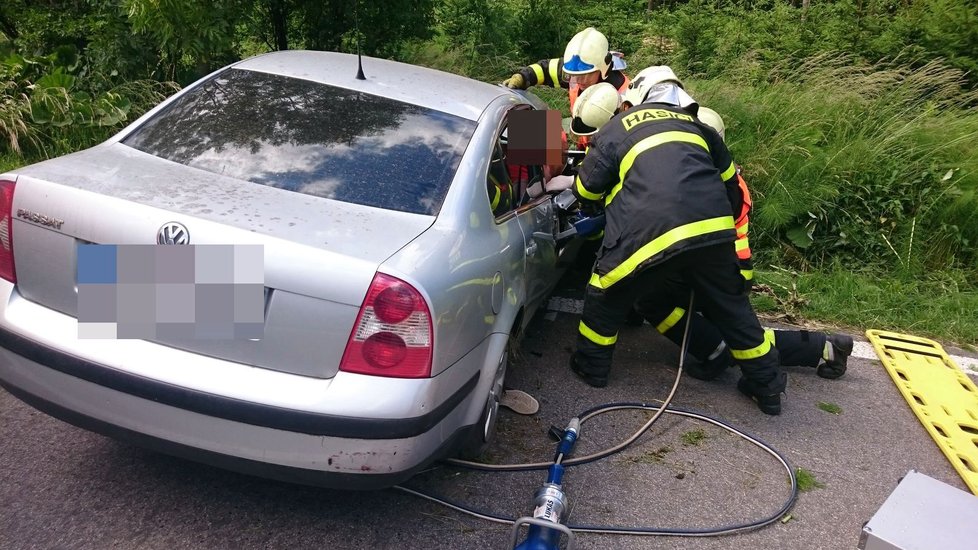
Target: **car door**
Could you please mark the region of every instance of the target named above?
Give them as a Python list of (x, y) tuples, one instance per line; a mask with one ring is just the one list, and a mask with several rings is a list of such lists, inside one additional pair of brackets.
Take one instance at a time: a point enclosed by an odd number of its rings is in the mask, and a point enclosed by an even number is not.
[[(547, 296), (557, 275), (556, 211), (550, 196), (544, 193), (532, 198), (527, 190), (536, 183), (542, 184), (544, 171), (542, 165), (520, 165), (506, 162), (504, 157), (504, 162), (515, 196), (513, 208), (524, 238), (526, 292), (528, 305), (531, 311)], [(500, 137), (501, 150), (505, 156), (506, 149), (505, 145), (507, 133), (505, 128)], [(530, 107), (521, 105), (517, 109)]]

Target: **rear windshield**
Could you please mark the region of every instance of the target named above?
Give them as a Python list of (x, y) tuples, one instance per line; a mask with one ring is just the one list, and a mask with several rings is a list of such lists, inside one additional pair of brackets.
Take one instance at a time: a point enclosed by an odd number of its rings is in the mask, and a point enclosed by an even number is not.
[(437, 214), (476, 123), (449, 114), (369, 94), (288, 77), (230, 68), (183, 96), (123, 140), (126, 145), (163, 158), (211, 172), (318, 197), (413, 213)]

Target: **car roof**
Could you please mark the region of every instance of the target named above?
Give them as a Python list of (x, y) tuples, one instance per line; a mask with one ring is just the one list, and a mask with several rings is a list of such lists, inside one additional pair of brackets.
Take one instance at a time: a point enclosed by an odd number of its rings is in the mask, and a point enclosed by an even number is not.
[(365, 80), (356, 79), (358, 64), (356, 55), (334, 52), (299, 50), (286, 50), (259, 55), (234, 64), (234, 68), (250, 70), (303, 79), (365, 92), (448, 113), (471, 120), (477, 120), (486, 107), (495, 99), (508, 94), (515, 95), (508, 89), (446, 72), (393, 61), (363, 56), (362, 63)]

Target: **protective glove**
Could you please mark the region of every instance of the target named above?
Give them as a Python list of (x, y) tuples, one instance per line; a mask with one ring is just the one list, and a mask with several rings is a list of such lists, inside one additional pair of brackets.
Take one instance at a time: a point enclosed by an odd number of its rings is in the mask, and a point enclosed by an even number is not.
[(511, 89), (518, 89), (523, 90), (527, 88), (526, 83), (524, 78), (520, 73), (516, 73), (507, 80), (503, 82), (503, 85)]
[(546, 182), (545, 187), (546, 191), (551, 192), (559, 192), (571, 188), (574, 184), (574, 176), (570, 175), (560, 175), (552, 178)]

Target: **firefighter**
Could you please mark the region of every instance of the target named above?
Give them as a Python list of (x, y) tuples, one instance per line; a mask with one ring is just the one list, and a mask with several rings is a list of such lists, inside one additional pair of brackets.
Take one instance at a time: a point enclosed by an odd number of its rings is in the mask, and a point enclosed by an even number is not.
[[(572, 111), (579, 95), (590, 86), (599, 83), (608, 83), (614, 86), (620, 93), (624, 93), (630, 82), (628, 78), (621, 70), (615, 69), (613, 65), (624, 67), (623, 59), (616, 58), (617, 52), (610, 52), (607, 37), (593, 27), (588, 27), (574, 36), (568, 43), (562, 58), (545, 59), (521, 69), (502, 84), (512, 89), (526, 89), (531, 86), (541, 85), (568, 89), (570, 107)], [(587, 138), (576, 141), (577, 148), (582, 151), (587, 147)]]
[(604, 201), (607, 222), (603, 241), (587, 289), (576, 352), (571, 357), (571, 370), (591, 386), (607, 386), (618, 331), (632, 306), (659, 292), (669, 281), (681, 281), (695, 292), (699, 308), (715, 324), (744, 373), (737, 387), (756, 402), (762, 413), (779, 415), (786, 379), (772, 335), (763, 330), (748, 300), (733, 244), (737, 234), (726, 188), (734, 184), (737, 170), (728, 151), (717, 133), (694, 117), (698, 107), (676, 82), (652, 82), (650, 68), (640, 72), (624, 96), (632, 108), (615, 116), (595, 134), (573, 188), (580, 201)]
[[(774, 342), (779, 352), (782, 365), (814, 367), (818, 376), (828, 379), (837, 379), (846, 373), (848, 358), (853, 348), (853, 340), (849, 335), (798, 330), (773, 330)], [(717, 327), (698, 314), (694, 316), (690, 334), (689, 350), (700, 362), (692, 365), (686, 371), (693, 377), (705, 380), (713, 380), (735, 363)], [(738, 167), (737, 172), (737, 188), (729, 199), (735, 210), (735, 225), (737, 233), (735, 244), (740, 269), (747, 291), (753, 284), (752, 258), (748, 240), (749, 217), (752, 205), (748, 188)], [(643, 317), (647, 318), (659, 331), (677, 344), (681, 343), (686, 312), (684, 308), (688, 298), (688, 289), (676, 288), (672, 303), (662, 301), (646, 303)], [(711, 109), (699, 107), (698, 118), (716, 130), (721, 138), (725, 139), (725, 125), (720, 115)]]
[(592, 27), (588, 27), (574, 36), (567, 44), (563, 58), (545, 59), (521, 69), (504, 82), (505, 86), (514, 89), (526, 89), (532, 86), (541, 85), (568, 89), (570, 94), (570, 104), (572, 109), (578, 95), (591, 85), (601, 82), (607, 82), (613, 85), (622, 93), (627, 89), (630, 80), (623, 72), (613, 67), (615, 55), (609, 50), (608, 41), (604, 34)]
[[(796, 330), (773, 330), (774, 340), (783, 366), (800, 366), (816, 368), (816, 373), (822, 378), (837, 379), (845, 373), (848, 359), (853, 347), (852, 338), (847, 335)], [(680, 281), (672, 281), (669, 289), (648, 297), (641, 304), (643, 313), (633, 310), (629, 315), (629, 324), (643, 324), (646, 319), (661, 333), (677, 344), (681, 344), (686, 320), (685, 308), (688, 301), (688, 288)], [(687, 372), (697, 379), (712, 380), (735, 363), (717, 327), (697, 313), (692, 321), (688, 346), (690, 353), (699, 361), (687, 367)], [(622, 107), (622, 98), (612, 89), (601, 89), (606, 85), (598, 85), (590, 88), (582, 95), (575, 109), (572, 127), (577, 134), (592, 135)], [(748, 238), (749, 215), (752, 205), (748, 189), (738, 167), (736, 187), (728, 187), (728, 198), (733, 208), (737, 237), (735, 244), (741, 274), (748, 290), (753, 284), (752, 261)], [(722, 140), (725, 136), (725, 126), (719, 114), (706, 107), (698, 106), (697, 118), (717, 131)], [(652, 71), (639, 73), (653, 84), (661, 79), (683, 85), (668, 67), (659, 67)]]

